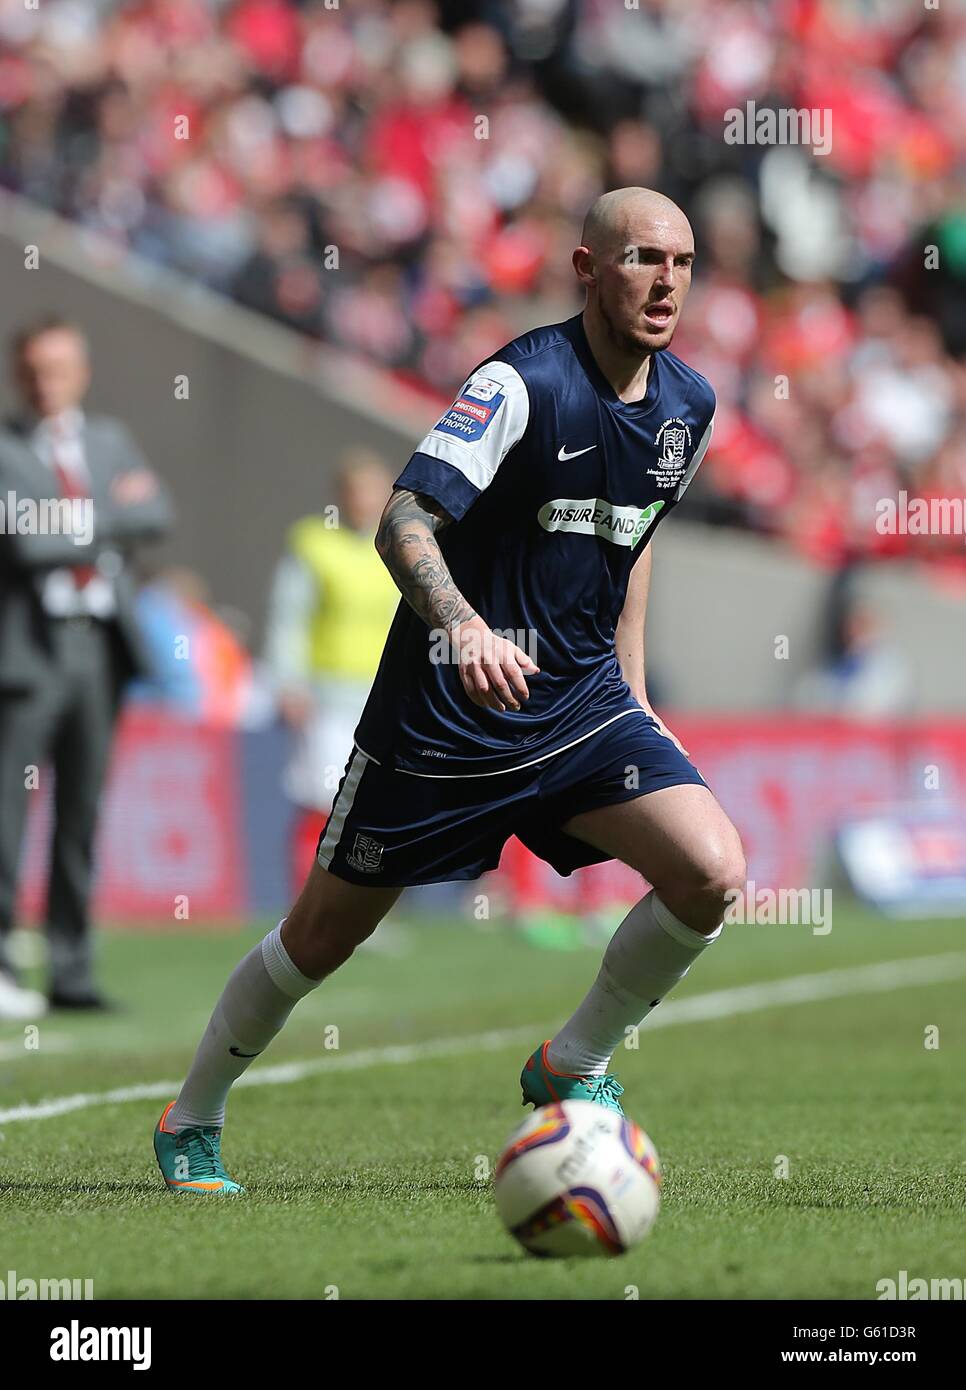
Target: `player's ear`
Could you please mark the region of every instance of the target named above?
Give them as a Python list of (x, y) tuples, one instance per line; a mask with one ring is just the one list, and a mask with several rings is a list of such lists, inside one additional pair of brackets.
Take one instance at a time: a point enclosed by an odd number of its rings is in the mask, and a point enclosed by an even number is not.
[(586, 285), (592, 285), (596, 283), (596, 267), (592, 251), (587, 246), (580, 246), (574, 250), (572, 257), (572, 264), (579, 280)]

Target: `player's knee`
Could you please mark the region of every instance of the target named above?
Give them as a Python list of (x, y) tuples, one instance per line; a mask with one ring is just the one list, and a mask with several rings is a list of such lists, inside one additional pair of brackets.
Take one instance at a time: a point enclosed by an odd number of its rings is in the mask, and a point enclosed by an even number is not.
[(722, 910), (738, 896), (744, 892), (747, 878), (747, 869), (745, 857), (740, 844), (736, 839), (736, 843), (723, 851), (716, 861), (715, 870), (712, 876), (712, 890)]
[(747, 870), (744, 854), (736, 832), (709, 838), (702, 846), (693, 863), (693, 889), (706, 901), (722, 912), (731, 901), (744, 890)]

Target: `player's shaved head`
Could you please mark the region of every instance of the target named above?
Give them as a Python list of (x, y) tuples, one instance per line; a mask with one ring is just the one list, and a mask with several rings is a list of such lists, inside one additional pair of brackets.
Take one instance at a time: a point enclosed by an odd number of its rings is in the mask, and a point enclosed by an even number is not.
[(581, 244), (597, 255), (608, 255), (639, 243), (638, 230), (643, 226), (654, 224), (673, 225), (680, 230), (686, 228), (690, 233), (690, 225), (683, 211), (669, 198), (655, 190), (639, 187), (627, 187), (608, 192), (597, 198), (586, 214), (581, 233)]
[(692, 228), (683, 211), (667, 196), (655, 190), (641, 187), (627, 187), (602, 194), (591, 206), (583, 223), (581, 244), (574, 253), (573, 262), (578, 278), (587, 290), (584, 324), (597, 348), (604, 350), (604, 339), (628, 361), (668, 347), (690, 285), (694, 248)]

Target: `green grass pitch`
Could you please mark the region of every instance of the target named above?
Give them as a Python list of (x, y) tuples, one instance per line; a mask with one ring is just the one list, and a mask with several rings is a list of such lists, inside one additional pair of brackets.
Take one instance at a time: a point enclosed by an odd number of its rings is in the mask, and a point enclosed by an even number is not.
[[(0, 1277), (91, 1278), (97, 1298), (716, 1298), (874, 1298), (880, 1278), (966, 1276), (966, 1010), (966, 940), (961, 922), (891, 924), (837, 901), (832, 932), (818, 937), (806, 926), (731, 926), (668, 1003), (805, 976), (872, 966), (936, 956), (934, 983), (898, 965), (873, 978), (887, 988), (852, 988), (833, 998), (746, 1008), (747, 994), (724, 994), (723, 1016), (643, 1029), (640, 1048), (616, 1058), (628, 1112), (652, 1134), (665, 1168), (663, 1212), (649, 1241), (618, 1261), (533, 1261), (498, 1226), (486, 1173), (522, 1115), (517, 1078), (525, 1057), (568, 1013), (595, 974), (601, 947), (556, 953), (536, 950), (505, 928), (400, 919), (304, 1003), (251, 1077), (281, 1063), (319, 1060), (310, 1076), (235, 1090), (225, 1133), (225, 1159), (249, 1195), (231, 1202), (178, 1198), (162, 1190), (150, 1144), (161, 1098), (92, 1104), (52, 1118), (0, 1118)], [(108, 1018), (50, 1017), (31, 1048), (20, 1025), (0, 1024), (0, 1113), (26, 1104), (180, 1079), (227, 972), (269, 923), (241, 933), (104, 933), (103, 982), (126, 1010)], [(461, 1050), (459, 1040), (489, 1033), (488, 1046)], [(938, 1047), (925, 1046), (929, 1029), (938, 1029)]]

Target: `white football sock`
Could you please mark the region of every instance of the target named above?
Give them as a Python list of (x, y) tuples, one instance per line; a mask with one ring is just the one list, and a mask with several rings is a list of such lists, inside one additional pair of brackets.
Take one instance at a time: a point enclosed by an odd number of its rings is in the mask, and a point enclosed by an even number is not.
[(548, 1060), (555, 1071), (573, 1075), (603, 1075), (617, 1046), (625, 1040), (627, 1028), (638, 1025), (684, 976), (698, 955), (721, 934), (721, 926), (708, 936), (697, 932), (675, 917), (653, 890), (630, 910), (607, 947), (597, 979), (572, 1017), (549, 1043)]
[(281, 923), (236, 966), (214, 1010), (175, 1105), (169, 1113), (167, 1125), (178, 1130), (189, 1126), (221, 1128), (230, 1087), (282, 1029), (297, 1002), (322, 982), (306, 978), (294, 965), (281, 941)]

